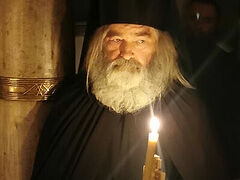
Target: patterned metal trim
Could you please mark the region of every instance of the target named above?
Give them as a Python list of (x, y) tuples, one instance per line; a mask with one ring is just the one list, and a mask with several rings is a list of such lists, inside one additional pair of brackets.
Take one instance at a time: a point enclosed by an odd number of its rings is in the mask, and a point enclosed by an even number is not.
[(31, 101), (40, 101), (47, 100), (49, 96), (53, 94), (56, 89), (56, 87), (62, 79), (63, 78), (20, 78), (6, 77), (0, 76), (0, 98), (3, 99), (10, 100)]

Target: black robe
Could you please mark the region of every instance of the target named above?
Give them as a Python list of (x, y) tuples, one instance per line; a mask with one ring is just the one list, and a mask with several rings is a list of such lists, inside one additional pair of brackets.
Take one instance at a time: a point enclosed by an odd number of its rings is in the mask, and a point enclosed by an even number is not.
[(32, 180), (138, 180), (142, 180), (142, 171), (145, 160), (149, 129), (149, 121), (152, 115), (152, 109), (155, 116), (159, 116), (161, 123), (160, 136), (159, 140), (163, 154), (163, 158), (168, 179), (205, 180), (209, 179), (214, 180), (226, 179), (224, 166), (212, 135), (207, 124), (207, 120), (203, 111), (193, 93), (183, 88), (177, 87), (167, 93), (159, 100), (133, 114), (118, 114), (108, 108), (95, 99), (94, 95), (86, 92), (85, 83), (85, 77), (81, 74), (73, 81), (60, 90), (56, 95), (57, 99), (46, 121), (41, 134), (32, 176)]

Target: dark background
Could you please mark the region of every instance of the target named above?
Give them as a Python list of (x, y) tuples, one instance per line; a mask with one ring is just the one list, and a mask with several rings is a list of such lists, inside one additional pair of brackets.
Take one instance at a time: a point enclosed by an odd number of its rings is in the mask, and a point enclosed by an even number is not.
[[(237, 14), (239, 14), (239, 0), (217, 0), (217, 4), (218, 3), (220, 7), (224, 17), (225, 17), (225, 21), (230, 21), (237, 17)], [(90, 0), (73, 0), (73, 8), (75, 21), (78, 22), (84, 21), (86, 20), (89, 9)], [(179, 0), (180, 2), (181, 3), (182, 3), (187, 0)]]

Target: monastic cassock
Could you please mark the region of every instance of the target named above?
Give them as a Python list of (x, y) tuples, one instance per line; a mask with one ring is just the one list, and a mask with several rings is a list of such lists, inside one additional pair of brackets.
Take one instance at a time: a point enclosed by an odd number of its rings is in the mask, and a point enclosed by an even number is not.
[(174, 89), (168, 92), (151, 104), (135, 113), (118, 114), (98, 101), (92, 93), (87, 93), (85, 85), (85, 74), (81, 73), (70, 83), (58, 91), (55, 96), (55, 104), (43, 128), (41, 135), (33, 172), (32, 180), (141, 180), (145, 161), (149, 129), (149, 121), (152, 116), (152, 109), (155, 116), (159, 117), (161, 125), (159, 140), (163, 154), (164, 164), (168, 179), (205, 180), (224, 179), (224, 169), (215, 148), (215, 143), (207, 125), (205, 115), (196, 98), (191, 91), (176, 85)]

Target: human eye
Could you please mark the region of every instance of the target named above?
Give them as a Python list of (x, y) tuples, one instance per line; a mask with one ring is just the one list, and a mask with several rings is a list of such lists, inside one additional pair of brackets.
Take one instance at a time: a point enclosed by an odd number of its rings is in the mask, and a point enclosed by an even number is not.
[(111, 38), (110, 40), (116, 43), (118, 43), (122, 40), (120, 38), (116, 37), (115, 38)]
[(138, 40), (137, 43), (141, 44), (145, 42), (145, 40)]
[(113, 40), (115, 41), (113, 42), (117, 42), (117, 43), (121, 41), (122, 40), (118, 38)]

